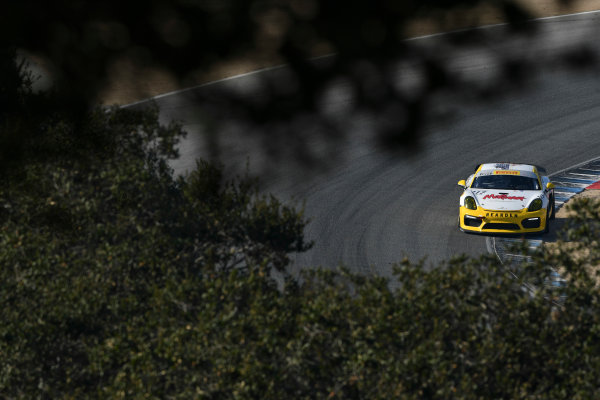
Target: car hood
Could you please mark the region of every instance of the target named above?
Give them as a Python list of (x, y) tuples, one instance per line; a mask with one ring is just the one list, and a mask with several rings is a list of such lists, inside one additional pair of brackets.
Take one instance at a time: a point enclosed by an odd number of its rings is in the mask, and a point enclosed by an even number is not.
[(511, 190), (471, 189), (470, 191), (480, 207), (490, 210), (506, 210), (513, 211), (520, 210), (529, 206), (530, 202), (541, 194), (541, 191), (525, 191)]

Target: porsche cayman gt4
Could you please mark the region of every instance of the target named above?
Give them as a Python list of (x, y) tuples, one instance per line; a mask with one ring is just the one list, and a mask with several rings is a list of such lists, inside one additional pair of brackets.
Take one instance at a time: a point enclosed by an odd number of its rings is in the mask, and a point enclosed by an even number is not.
[(465, 232), (494, 234), (499, 233), (511, 234), (520, 233), (549, 232), (549, 222), (555, 215), (554, 186), (546, 175), (545, 169), (534, 165), (507, 163), (487, 163), (478, 165), (474, 173), (465, 180), (461, 180), (457, 183), (465, 190), (460, 197), (459, 212), (459, 229)]

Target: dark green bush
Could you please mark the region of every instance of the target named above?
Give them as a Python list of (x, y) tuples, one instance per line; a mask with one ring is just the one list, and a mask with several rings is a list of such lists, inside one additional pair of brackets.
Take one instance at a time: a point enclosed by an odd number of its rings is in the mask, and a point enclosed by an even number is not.
[[(167, 163), (182, 132), (178, 125), (159, 126), (156, 110), (136, 111), (116, 109), (91, 111), (84, 120), (75, 121), (50, 113), (37, 126), (36, 140), (24, 139), (20, 161), (0, 177), (0, 397), (11, 399), (152, 398), (306, 398), (466, 398), (588, 399), (599, 397), (597, 372), (600, 368), (600, 298), (597, 285), (599, 204), (588, 200), (573, 205), (577, 214), (565, 232), (571, 243), (560, 243), (555, 250), (535, 255), (533, 264), (521, 266), (517, 280), (493, 258), (469, 259), (461, 256), (432, 269), (405, 261), (395, 267), (393, 287), (385, 278), (359, 276), (348, 272), (306, 271), (299, 279), (285, 274), (288, 253), (308, 249), (302, 233), (306, 222), (300, 212), (256, 191), (255, 182), (247, 177), (225, 182), (219, 168), (201, 161), (189, 178), (173, 178)], [(567, 281), (564, 303), (556, 304), (557, 292), (540, 285), (535, 293), (523, 290), (523, 281), (542, 281), (550, 266), (560, 268)], [(273, 267), (284, 273), (283, 285), (272, 278)]]

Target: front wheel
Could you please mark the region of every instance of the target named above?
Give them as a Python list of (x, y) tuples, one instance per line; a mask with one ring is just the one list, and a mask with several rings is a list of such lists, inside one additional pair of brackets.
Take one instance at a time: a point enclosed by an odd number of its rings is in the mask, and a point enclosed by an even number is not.
[(556, 213), (555, 202), (554, 198), (552, 198), (551, 203), (551, 210), (550, 219), (554, 220), (556, 216)]
[(547, 214), (545, 223), (545, 227), (544, 232), (545, 234), (549, 233), (550, 220), (554, 211), (553, 207), (551, 208), (549, 207), (548, 211), (547, 209)]

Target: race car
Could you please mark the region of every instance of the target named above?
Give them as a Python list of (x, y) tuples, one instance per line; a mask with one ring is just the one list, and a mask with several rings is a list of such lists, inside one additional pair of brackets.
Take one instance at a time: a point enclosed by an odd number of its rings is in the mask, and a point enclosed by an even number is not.
[(505, 163), (486, 163), (477, 166), (473, 175), (469, 176), (467, 180), (461, 180), (457, 182), (464, 190), (460, 197), (459, 210), (459, 227), (462, 232), (495, 234), (502, 233), (507, 234), (545, 232), (549, 232), (549, 221), (555, 217), (554, 185), (550, 181), (544, 168), (527, 164)]

